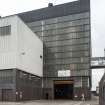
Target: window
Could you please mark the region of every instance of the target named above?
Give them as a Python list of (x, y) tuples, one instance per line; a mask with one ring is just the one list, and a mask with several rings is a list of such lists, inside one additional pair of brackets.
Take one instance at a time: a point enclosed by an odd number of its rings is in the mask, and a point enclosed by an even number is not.
[(7, 70), (0, 70), (0, 84), (13, 83), (13, 72), (10, 68), (10, 71), (9, 69)]
[(9, 35), (11, 34), (11, 25), (7, 26), (0, 27), (0, 36)]

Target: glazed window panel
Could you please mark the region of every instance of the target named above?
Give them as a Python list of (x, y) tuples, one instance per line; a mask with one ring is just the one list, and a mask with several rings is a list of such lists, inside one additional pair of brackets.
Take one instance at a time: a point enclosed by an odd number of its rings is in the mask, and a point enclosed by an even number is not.
[(88, 79), (90, 78), (86, 77), (82, 77), (82, 85), (85, 87), (89, 86), (88, 85), (88, 81), (89, 83)]
[(60, 34), (72, 32), (78, 32), (85, 31), (89, 30), (89, 25), (83, 25), (81, 26), (71, 27), (60, 29), (57, 30), (57, 34)]
[(42, 21), (38, 21), (29, 23), (26, 24), (30, 27), (34, 27), (32, 26), (37, 27), (42, 25)]
[(77, 63), (89, 63), (89, 58), (88, 57), (86, 58), (87, 57), (83, 58), (82, 56), (83, 62), (81, 60), (81, 58), (71, 58), (67, 59), (69, 58), (65, 59), (60, 59), (52, 60), (54, 59), (47, 60), (47, 62), (45, 63), (50, 64), (66, 64)]
[(9, 70), (0, 70), (0, 77), (5, 76), (5, 77), (8, 76), (13, 76), (13, 71), (8, 69)]
[[(78, 64), (58, 64), (60, 65), (54, 64), (49, 64), (51, 65), (47, 64), (46, 63), (46, 68), (51, 70), (52, 69), (56, 68), (54, 69), (59, 70), (68, 70), (66, 69), (75, 70), (79, 70), (77, 71), (82, 70), (88, 69), (86, 70), (88, 70), (90, 66), (88, 65), (90, 64), (82, 64), (78, 63), (80, 64), (76, 63)], [(74, 65), (74, 67), (70, 66), (73, 65)]]
[(89, 18), (84, 18), (86, 19), (80, 19), (71, 21), (59, 22), (60, 23), (55, 22), (54, 24), (47, 24), (49, 25), (44, 24), (44, 27), (43, 25), (44, 29), (45, 30), (58, 29), (63, 28), (72, 27), (76, 26), (81, 25), (89, 24)]
[[(46, 59), (59, 59), (60, 58), (61, 59), (70, 58), (74, 58), (78, 57), (76, 58), (83, 57), (89, 57), (89, 55), (88, 51), (83, 51), (79, 52), (69, 52), (59, 53), (55, 53), (48, 55), (46, 55)], [(48, 52), (48, 54), (49, 54), (49, 53)]]
[(7, 26), (0, 27), (0, 36), (10, 35), (11, 33), (11, 25)]
[(89, 46), (87, 45), (83, 45), (77, 46), (79, 45), (75, 46), (62, 46), (49, 48), (49, 49), (52, 53), (55, 52), (71, 52), (80, 51), (83, 50), (81, 51), (89, 50)]
[(57, 23), (57, 18), (52, 18), (54, 19), (50, 19), (44, 20), (45, 24), (45, 25), (50, 24), (51, 24)]
[(79, 57), (85, 56), (89, 56), (90, 53), (87, 51), (82, 51), (80, 52), (72, 53), (72, 57), (78, 56)]
[(36, 27), (34, 26), (30, 28), (33, 30), (35, 31), (33, 32), (42, 31), (42, 26)]
[(89, 12), (85, 12), (85, 13), (76, 14), (67, 16), (60, 17), (58, 18), (58, 22), (64, 21), (68, 21), (73, 20), (85, 18), (89, 18)]
[(4, 84), (7, 83), (5, 84), (9, 83), (13, 83), (13, 71), (11, 70), (1, 70), (0, 73), (0, 83), (2, 84)]
[[(67, 33), (72, 32), (84, 31), (89, 30), (89, 25), (79, 25), (81, 26), (76, 26), (68, 27), (58, 28), (46, 30), (44, 30), (43, 31), (44, 33), (45, 31), (45, 35), (47, 32), (47, 35), (49, 31), (49, 35), (50, 35), (52, 31), (57, 31), (57, 34)], [(43, 30), (40, 30), (37, 30), (36, 32), (39, 32)]]
[[(83, 38), (91, 36), (90, 35), (89, 31), (85, 32), (80, 32), (68, 33), (62, 34), (58, 34), (47, 36), (45, 36), (43, 37), (44, 41), (47, 41), (45, 42), (50, 41), (56, 41), (63, 40), (76, 39)], [(39, 34), (38, 33), (38, 35), (39, 35)]]
[(50, 42), (46, 42), (46, 46), (50, 47), (53, 46), (51, 47), (56, 46), (60, 46), (73, 45), (82, 44), (89, 43), (89, 38), (82, 38), (84, 39), (80, 38), (82, 39), (76, 39), (70, 40), (58, 41)]
[(72, 27), (82, 25), (89, 24), (89, 19), (87, 17), (86, 19), (82, 19), (73, 21), (68, 22), (70, 21), (59, 23), (57, 24), (57, 28)]
[(44, 30), (49, 30), (58, 28), (58, 24), (52, 24), (48, 25), (44, 25)]
[(55, 28), (53, 27), (52, 26), (54, 26), (54, 23), (56, 27), (57, 24), (59, 28), (63, 26), (63, 27), (67, 26), (65, 27), (70, 26), (76, 25), (74, 26), (78, 25), (87, 24), (91, 23), (88, 21), (90, 21), (89, 18), (89, 13), (82, 13), (80, 14), (72, 15), (60, 17), (46, 20), (42, 21), (32, 22), (33, 23), (28, 23), (26, 24), (30, 27), (41, 27), (42, 26), (42, 22), (43, 22), (43, 26), (47, 28), (45, 29), (49, 28), (48, 29), (52, 28), (50, 27)]
[[(85, 36), (89, 36), (90, 34), (90, 28), (88, 31), (87, 29), (82, 31), (81, 30), (77, 30), (76, 32), (76, 30), (72, 32), (73, 31), (70, 31), (67, 27), (66, 31), (65, 29), (62, 29), (62, 33), (61, 31), (60, 33), (61, 28), (60, 30), (51, 30), (43, 31), (44, 38), (45, 37), (53, 37), (57, 36), (68, 35), (70, 37), (71, 35), (71, 38), (75, 38), (78, 37), (79, 33), (80, 35), (83, 34)], [(42, 36), (42, 31), (38, 31), (40, 32), (36, 32), (34, 33), (38, 33), (39, 36)], [(89, 28), (88, 25), (87, 27)], [(83, 26), (82, 25), (82, 27), (83, 27)], [(76, 28), (75, 27), (75, 29), (76, 29)], [(34, 30), (33, 29), (33, 31), (34, 31)], [(68, 30), (68, 31), (67, 32), (67, 30)], [(82, 37), (82, 36), (81, 35), (81, 37)]]

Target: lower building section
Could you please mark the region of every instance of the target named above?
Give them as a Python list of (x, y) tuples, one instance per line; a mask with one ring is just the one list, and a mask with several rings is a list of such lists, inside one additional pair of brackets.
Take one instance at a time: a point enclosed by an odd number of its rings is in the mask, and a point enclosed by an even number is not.
[[(0, 70), (0, 101), (22, 101), (31, 100), (48, 99), (62, 99), (77, 100), (81, 100), (82, 96), (83, 93), (84, 95), (84, 96), (86, 100), (90, 99), (91, 95), (90, 91), (89, 78), (88, 76), (82, 77), (47, 77), (41, 78), (35, 75), (25, 72), (21, 70), (15, 69), (11, 69), (7, 70)], [(42, 84), (42, 80), (43, 78), (43, 82)]]
[(41, 81), (42, 81), (40, 77), (34, 75), (20, 70), (14, 69), (10, 69), (8, 70), (0, 70), (0, 101), (21, 101), (30, 100), (41, 99), (42, 97)]
[(60, 78), (61, 77), (57, 78), (53, 78), (49, 77), (51, 78), (44, 78), (44, 84), (43, 95), (44, 99), (62, 99), (77, 100), (81, 100), (82, 98), (83, 93), (86, 100), (87, 100), (91, 99), (91, 95), (89, 83), (87, 81), (83, 81), (86, 79), (86, 80), (90, 78), (88, 77), (74, 77), (66, 78), (68, 77)]
[(15, 101), (15, 89), (10, 89), (12, 88), (8, 89), (10, 88), (6, 88), (4, 89), (0, 89), (0, 101)]
[(21, 70), (17, 70), (16, 75), (17, 79), (16, 80), (16, 99), (17, 101), (24, 100), (30, 100), (41, 99), (42, 97), (42, 82), (40, 81), (42, 81), (40, 77), (36, 76), (35, 75), (20, 71)]

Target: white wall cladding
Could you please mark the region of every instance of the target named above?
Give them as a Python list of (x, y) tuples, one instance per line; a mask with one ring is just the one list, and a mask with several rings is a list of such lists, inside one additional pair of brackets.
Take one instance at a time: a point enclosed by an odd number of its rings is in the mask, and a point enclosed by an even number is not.
[(17, 28), (16, 24), (17, 24), (15, 20), (16, 19), (12, 19), (15, 17), (13, 15), (13, 17), (1, 18), (0, 21), (0, 27), (3, 27), (11, 25), (11, 35), (0, 35), (0, 69), (6, 69), (15, 68), (16, 66), (16, 51), (17, 49), (16, 50), (17, 42), (17, 37), (16, 39), (17, 33), (17, 29), (15, 28)]
[(11, 35), (7, 35), (1, 36), (0, 34), (0, 69), (6, 69), (17, 68), (24, 71), (35, 74), (35, 75), (42, 76), (43, 59), (40, 58), (40, 55), (43, 56), (43, 46), (42, 42), (24, 23), (24, 22), (20, 21), (22, 20), (16, 16), (11, 16), (9, 17), (1, 18), (0, 21), (0, 27), (11, 25)]
[(17, 65), (18, 63), (17, 67), (21, 69), (29, 72), (34, 73), (37, 75), (42, 76), (42, 71), (43, 59), (40, 58), (40, 56), (43, 56), (43, 46), (41, 40), (36, 36), (35, 35), (28, 27), (27, 25), (23, 24), (23, 22), (18, 19), (17, 23), (18, 21), (18, 61)]

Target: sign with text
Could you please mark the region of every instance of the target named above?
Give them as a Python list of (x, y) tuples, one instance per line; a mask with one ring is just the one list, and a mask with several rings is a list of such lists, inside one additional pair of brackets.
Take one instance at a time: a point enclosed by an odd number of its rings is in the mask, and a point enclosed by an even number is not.
[(69, 70), (58, 70), (58, 77), (70, 77), (71, 75), (71, 71)]

